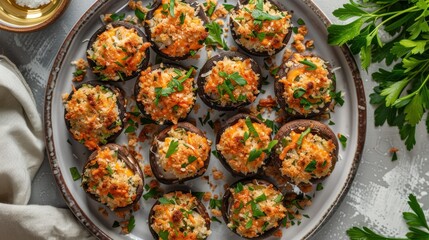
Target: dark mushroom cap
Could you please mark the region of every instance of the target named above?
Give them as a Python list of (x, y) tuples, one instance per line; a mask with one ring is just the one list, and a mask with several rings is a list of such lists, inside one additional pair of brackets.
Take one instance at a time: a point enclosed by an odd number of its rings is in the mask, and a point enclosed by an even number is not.
[[(111, 91), (117, 96), (117, 105), (119, 114), (118, 116), (121, 121), (121, 130), (108, 137), (105, 142), (114, 142), (116, 138), (120, 135), (123, 130), (125, 122), (125, 114), (126, 110), (125, 97), (125, 93), (121, 88), (96, 81), (92, 81), (88, 82), (81, 83), (77, 86), (75, 87), (76, 91), (85, 85), (89, 85), (95, 87), (98, 85), (102, 86), (109, 89)], [(77, 141), (79, 141), (79, 140), (75, 138), (71, 131), (71, 125), (70, 121), (65, 118), (67, 117), (65, 117), (68, 112), (66, 108), (64, 110), (64, 117), (66, 126), (72, 137)], [(68, 97), (66, 102), (70, 101), (74, 93), (72, 90)], [(102, 143), (98, 143), (99, 146)], [(92, 150), (94, 149), (89, 149)]]
[(198, 93), (200, 97), (205, 104), (211, 108), (218, 110), (225, 111), (232, 111), (244, 106), (251, 104), (251, 102), (247, 100), (248, 101), (233, 103), (223, 106), (215, 100), (210, 97), (204, 90), (204, 87), (206, 83), (206, 77), (202, 77), (202, 75), (212, 70), (212, 69), (216, 64), (216, 62), (223, 60), (225, 56), (230, 59), (239, 58), (243, 61), (250, 58), (251, 64), (251, 69), (257, 74), (259, 74), (258, 87), (256, 87), (260, 90), (262, 86), (262, 75), (261, 70), (257, 62), (248, 56), (238, 52), (231, 52), (221, 52), (220, 54), (213, 57), (208, 60), (201, 69), (197, 81), (198, 89)]
[(158, 149), (157, 142), (158, 140), (163, 141), (168, 136), (168, 132), (174, 127), (186, 129), (184, 130), (195, 133), (201, 136), (206, 138), (205, 134), (202, 131), (192, 124), (187, 122), (180, 122), (176, 125), (170, 126), (161, 131), (154, 139), (151, 145), (151, 149), (149, 154), (150, 160), (150, 165), (153, 173), (157, 180), (162, 183), (167, 184), (175, 184), (182, 183), (189, 180), (197, 178), (203, 175), (206, 171), (208, 167), (210, 160), (210, 150), (207, 157), (204, 162), (204, 166), (194, 175), (182, 179), (176, 178), (171, 178), (167, 176), (165, 172), (159, 164), (157, 155)]
[[(190, 52), (182, 56), (178, 57), (173, 57), (166, 54), (160, 50), (156, 43), (152, 39), (152, 35), (149, 24), (145, 24), (144, 27), (146, 33), (148, 37), (148, 40), (152, 43), (152, 47), (155, 52), (162, 57), (171, 60), (183, 60), (188, 58), (192, 55)], [(191, 7), (195, 9), (196, 13), (196, 16), (202, 20), (203, 24), (204, 25), (208, 23), (209, 23), (209, 21), (200, 3), (196, 0), (180, 0), (190, 5)], [(146, 20), (150, 20), (154, 17), (154, 13), (162, 4), (162, 0), (154, 0), (153, 5), (152, 3), (151, 9), (146, 15)]]
[[(152, 116), (146, 112), (144, 105), (139, 101), (137, 100), (138, 98), (139, 93), (141, 89), (139, 85), (140, 81), (140, 75), (139, 75), (136, 81), (134, 88), (134, 96), (136, 100), (136, 104), (139, 109), (144, 116), (151, 119), (159, 124), (173, 124), (172, 122), (167, 120), (162, 123), (152, 118)], [(154, 70), (161, 69), (174, 68), (186, 71), (190, 71), (187, 68), (177, 64), (171, 63), (164, 63), (160, 64), (157, 64), (153, 66), (150, 67), (152, 71), (156, 71)], [(187, 116), (182, 118), (178, 119), (178, 121), (181, 121), (187, 118), (187, 117), (191, 111), (194, 105), (196, 100), (196, 96), (195, 95), (194, 101), (191, 107), (189, 108)], [(193, 89), (195, 89), (195, 81), (193, 81), (192, 86)], [(193, 74), (191, 74), (191, 77), (194, 78)]]
[[(240, 119), (245, 119), (249, 117), (252, 123), (257, 123), (264, 124), (262, 121), (255, 117), (244, 113), (240, 113), (240, 114), (235, 115), (227, 120), (216, 134), (216, 149), (217, 149), (217, 145), (220, 141), (222, 135), (226, 129), (232, 126), (237, 123)], [(219, 159), (222, 164), (233, 176), (244, 177), (252, 177), (262, 173), (262, 167), (265, 163), (268, 158), (268, 155), (261, 166), (257, 172), (253, 173), (249, 173), (245, 174), (241, 172), (234, 170), (229, 164), (227, 160), (219, 150), (217, 150), (218, 153)]]
[[(201, 215), (205, 221), (205, 225), (208, 230), (210, 229), (211, 220), (203, 203), (197, 198), (195, 198), (196, 204), (196, 206), (195, 211)], [(149, 213), (148, 220), (149, 228), (151, 233), (154, 238), (155, 239), (159, 239), (159, 238), (158, 234), (154, 231), (152, 227), (151, 227), (153, 223), (153, 218), (155, 211), (154, 212), (154, 207), (161, 204), (159, 200), (157, 200), (152, 207)], [(168, 193), (165, 194), (174, 193), (172, 192), (177, 193), (186, 194), (181, 191), (172, 191)]]
[[(317, 135), (321, 137), (326, 140), (331, 140), (335, 146), (335, 150), (332, 154), (332, 165), (330, 170), (330, 174), (334, 169), (335, 165), (338, 159), (338, 155), (339, 149), (338, 141), (334, 132), (326, 125), (320, 122), (314, 120), (298, 119), (287, 123), (280, 128), (274, 138), (274, 139), (279, 141), (279, 146), (283, 138), (289, 136), (292, 131), (299, 133), (303, 132), (310, 127), (311, 129), (310, 133)], [(279, 159), (279, 156), (276, 151), (277, 147), (275, 147), (271, 153), (271, 157), (273, 164), (279, 168), (282, 168), (282, 160)], [(310, 179), (310, 182), (315, 183), (323, 180), (330, 175), (320, 178), (314, 178)], [(287, 176), (283, 176), (290, 182), (295, 182)]]
[[(118, 159), (123, 161), (127, 166), (133, 173), (137, 173), (142, 180), (142, 184), (137, 187), (136, 192), (136, 197), (134, 201), (130, 204), (126, 206), (122, 207), (118, 207), (113, 210), (120, 212), (120, 211), (127, 210), (131, 208), (138, 202), (142, 195), (143, 191), (144, 182), (144, 178), (143, 173), (138, 163), (125, 147), (112, 143), (103, 146), (99, 149), (91, 153), (86, 162), (83, 168), (82, 174), (84, 173), (86, 168), (90, 167), (89, 165), (91, 161), (97, 157), (98, 152), (107, 148), (118, 152)], [(82, 183), (82, 187), (89, 196), (96, 201), (100, 201), (97, 196), (87, 191), (88, 188), (89, 187)], [(83, 181), (83, 176), (82, 179)]]
[[(231, 205), (233, 202), (233, 196), (230, 190), (234, 191), (234, 190), (238, 183), (240, 183), (244, 186), (250, 183), (252, 183), (258, 185), (267, 186), (272, 185), (274, 189), (280, 192), (276, 186), (276, 185), (272, 183), (268, 180), (264, 178), (244, 178), (246, 179), (239, 180), (230, 185), (228, 189), (226, 190), (222, 200), (222, 215), (225, 222), (227, 225), (230, 221), (230, 213)], [(281, 220), (279, 220), (278, 225), (277, 227), (274, 227), (264, 232), (260, 235), (256, 237), (252, 238), (248, 238), (244, 237), (239, 234), (234, 230), (231, 229), (234, 233), (241, 237), (248, 239), (264, 239), (270, 236), (276, 231), (278, 230), (281, 225)], [(284, 205), (284, 202), (281, 203)]]
[[(312, 112), (306, 115), (298, 113), (299, 112), (294, 113), (290, 113), (286, 111), (288, 104), (286, 100), (283, 95), (284, 91), (284, 84), (278, 81), (287, 75), (288, 71), (289, 71), (295, 68), (289, 68), (285, 66), (287, 62), (291, 61), (292, 56), (286, 62), (282, 64), (277, 74), (278, 77), (275, 77), (274, 88), (276, 99), (281, 108), (285, 110), (285, 114), (287, 115), (288, 119), (292, 119), (311, 118), (322, 115), (329, 112), (329, 107), (332, 101), (326, 103), (321, 107), (318, 108), (319, 112), (318, 113)], [(334, 79), (334, 75), (332, 71), (332, 67), (329, 63), (325, 61), (326, 66), (328, 71), (328, 78), (332, 80), (332, 87), (331, 91), (335, 91), (336, 83)], [(302, 56), (307, 57), (315, 57), (319, 58), (323, 60), (322, 58), (313, 54), (301, 54)]]
[[(97, 39), (99, 35), (106, 31), (108, 25), (112, 25), (114, 28), (122, 26), (128, 29), (135, 29), (137, 33), (143, 40), (143, 42), (147, 42), (145, 35), (142, 30), (136, 26), (132, 24), (126, 22), (120, 21), (114, 21), (116, 22), (109, 23), (99, 28), (92, 36), (89, 41), (87, 46), (87, 50), (91, 50), (92, 46)], [(129, 80), (135, 77), (139, 74), (141, 70), (147, 67), (149, 62), (150, 56), (150, 48), (145, 49), (145, 56), (142, 60), (137, 66), (137, 70), (133, 72), (134, 73), (128, 76), (123, 75), (123, 79), (124, 81)], [(94, 70), (97, 65), (97, 63), (90, 58), (89, 59), (88, 54), (86, 54), (88, 62), (90, 68), (96, 76), (100, 78), (101, 74), (97, 72), (94, 72)], [(113, 81), (109, 79), (108, 81)]]
[[(275, 53), (270, 55), (268, 51), (254, 51), (253, 49), (249, 49), (244, 46), (238, 41), (239, 37), (235, 30), (234, 22), (231, 18), (229, 23), (232, 37), (240, 48), (241, 49), (248, 54), (261, 57), (268, 57), (274, 55), (278, 53), (286, 47), (286, 45), (289, 41), (292, 35), (292, 25), (288, 28), (288, 32), (286, 36), (284, 37), (283, 41), (283, 45), (281, 48), (275, 49)], [(265, 0), (268, 1), (273, 5), (277, 7), (280, 11), (287, 11), (287, 10), (280, 1), (274, 0)], [(234, 9), (235, 11), (239, 10), (241, 5), (245, 5), (249, 3), (249, 0), (239, 0), (235, 8)], [(291, 13), (290, 11), (287, 12)]]

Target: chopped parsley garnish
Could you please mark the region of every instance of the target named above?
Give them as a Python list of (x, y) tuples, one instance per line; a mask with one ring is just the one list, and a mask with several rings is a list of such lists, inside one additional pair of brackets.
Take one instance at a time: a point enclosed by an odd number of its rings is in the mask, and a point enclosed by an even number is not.
[(110, 176), (112, 176), (114, 172), (112, 168), (108, 165), (107, 165), (106, 169), (108, 172)]
[(149, 200), (148, 199), (157, 197), (160, 193), (157, 188), (151, 188), (147, 185), (145, 185), (145, 189), (149, 191), (143, 195), (143, 197), (145, 200)]
[(253, 220), (251, 219), (249, 221), (248, 219), (248, 223), (247, 221), (245, 227), (247, 229), (250, 229), (253, 225)]
[(213, 150), (211, 153), (218, 159), (220, 159), (220, 156), (218, 151), (217, 150)]
[[(186, 14), (182, 13), (181, 14), (179, 18), (180, 22), (180, 25), (184, 24), (185, 18), (186, 18)], [(191, 51), (193, 51), (192, 49)]]
[(305, 136), (311, 132), (311, 128), (310, 127), (308, 128), (303, 132), (301, 134), (297, 142), (297, 145), (300, 146), (302, 145), (302, 142)]
[(334, 123), (331, 119), (328, 124), (329, 125), (335, 125), (335, 121)]
[(166, 230), (163, 230), (158, 232), (158, 236), (163, 240), (168, 240), (169, 234), (170, 233)]
[(259, 135), (254, 126), (253, 125), (253, 124), (250, 118), (248, 117), (246, 117), (245, 122), (245, 123), (253, 137), (259, 137)]
[(210, 208), (213, 209), (221, 209), (222, 205), (222, 200), (220, 199), (210, 199), (209, 204)]
[(256, 35), (256, 36), (258, 39), (258, 40), (262, 42), (265, 38), (266, 37), (266, 33), (262, 32), (258, 32)]
[(343, 148), (346, 148), (347, 142), (347, 138), (343, 135), (339, 133), (338, 136), (338, 138)]
[(278, 20), (282, 18), (281, 16), (270, 15), (270, 14), (265, 12), (258, 9), (254, 9), (252, 12), (252, 17), (257, 21), (274, 20)]
[(271, 68), (270, 73), (271, 75), (276, 76), (278, 72), (280, 69), (280, 67), (276, 67), (272, 69)]
[(269, 142), (268, 146), (264, 149), (252, 149), (249, 153), (248, 162), (250, 162), (254, 161), (261, 156), (261, 155), (264, 151), (267, 155), (268, 154), (270, 153), (272, 148), (278, 143), (278, 140), (273, 140)]
[(391, 161), (395, 161), (399, 159), (398, 158), (396, 151), (394, 152), (393, 152)]
[(72, 176), (72, 179), (75, 181), (79, 180), (81, 177), (80, 173), (79, 172), (76, 167), (72, 167), (71, 169), (70, 167), (70, 172)]
[(316, 187), (316, 191), (320, 191), (323, 190), (323, 184), (322, 183), (318, 183)]
[(303, 19), (299, 18), (297, 21), (298, 24), (301, 25), (305, 25), (305, 23)]
[(191, 194), (200, 200), (202, 199), (205, 193), (206, 192), (196, 192), (192, 191)]
[(284, 195), (280, 194), (279, 195), (278, 194), (274, 200), (275, 203), (279, 203), (282, 202), (283, 198), (283, 196)]
[(257, 203), (267, 200), (267, 197), (264, 193), (259, 196), (255, 198), (255, 202)]
[(114, 13), (110, 15), (110, 19), (113, 21), (119, 21), (124, 20), (125, 16), (125, 13), (120, 14)]
[(135, 9), (135, 14), (137, 18), (141, 21), (144, 21), (145, 17), (145, 13), (143, 12), (138, 8)]
[(302, 88), (298, 88), (294, 90), (293, 97), (296, 99), (302, 97), (306, 92), (306, 90)]
[(191, 56), (195, 56), (197, 52), (198, 51), (193, 50), (189, 50), (191, 51), (189, 52)]
[(247, 81), (237, 72), (235, 72), (231, 74), (225, 73), (227, 72), (220, 71), (219, 74), (219, 76), (227, 80), (232, 80), (238, 84), (238, 85), (243, 86), (247, 84)]
[(265, 231), (269, 224), (269, 222), (264, 222), (264, 225), (262, 227), (262, 232), (266, 232)]
[(185, 81), (189, 78), (194, 70), (194, 69), (192, 66), (184, 76), (183, 75), (180, 71), (176, 71), (176, 69), (173, 71), (178, 75), (174, 77), (173, 76), (172, 80), (168, 83), (166, 88), (158, 87), (155, 88), (155, 95), (156, 97), (154, 102), (156, 106), (157, 104), (158, 106), (160, 96), (161, 97), (166, 97), (173, 93), (177, 91), (178, 92), (183, 91), (184, 87), (182, 84)]
[(247, 132), (244, 132), (244, 134), (242, 142), (244, 145), (245, 143), (248, 139), (250, 136), (249, 132), (245, 131)]
[(114, 196), (110, 193), (107, 194), (107, 195), (109, 198), (114, 199)]
[(258, 204), (257, 204), (253, 201), (250, 202), (250, 203), (252, 211), (253, 218), (254, 217), (258, 218), (259, 217), (266, 216), (266, 215), (260, 208)]
[(84, 74), (85, 72), (84, 71), (79, 69), (80, 70), (77, 70), (74, 72), (73, 73), (74, 76), (76, 77)]
[(175, 17), (174, 8), (175, 4), (175, 0), (170, 0), (169, 9), (170, 15), (173, 17)]
[(209, 2), (209, 6), (210, 5), (207, 11), (207, 16), (210, 17), (212, 16), (216, 8), (216, 4), (212, 2)]
[(242, 183), (240, 182), (238, 182), (235, 187), (235, 189), (234, 187), (235, 193), (239, 193), (240, 192), (244, 189)]
[(112, 225), (112, 228), (116, 228), (120, 226), (120, 223), (119, 222), (115, 220)]
[(172, 140), (170, 143), (170, 144), (165, 157), (168, 158), (178, 150), (178, 148), (179, 142), (175, 140)]
[(128, 223), (127, 228), (129, 234), (134, 228), (135, 226), (135, 219), (133, 215), (132, 214), (129, 220), (128, 219)]
[(190, 164), (197, 160), (197, 157), (190, 155), (192, 156), (188, 156), (188, 163), (182, 164), (183, 169), (184, 168)]
[(235, 8), (235, 6), (230, 4), (223, 4), (224, 8), (229, 12), (231, 10)]
[(222, 223), (219, 219), (214, 216), (212, 216), (211, 219), (212, 222), (217, 222)]
[(344, 102), (345, 102), (343, 98), (342, 93), (341, 91), (336, 92), (334, 91), (330, 91), (329, 94), (332, 99), (338, 104), (341, 106), (343, 106)]
[(310, 61), (306, 59), (299, 61), (299, 63), (303, 64), (309, 67), (306, 68), (306, 70), (312, 71), (317, 69), (317, 65)]
[(309, 173), (313, 172), (316, 168), (317, 164), (317, 161), (313, 159), (306, 167), (305, 170), (305, 172), (309, 172)]
[(229, 49), (226, 43), (225, 39), (222, 38), (222, 35), (223, 31), (219, 24), (215, 22), (212, 22), (205, 25), (207, 27), (209, 34), (205, 41), (207, 45), (220, 45), (225, 50), (229, 50)]
[(162, 204), (175, 204), (175, 203), (174, 199), (170, 199), (163, 197), (159, 198), (158, 201)]

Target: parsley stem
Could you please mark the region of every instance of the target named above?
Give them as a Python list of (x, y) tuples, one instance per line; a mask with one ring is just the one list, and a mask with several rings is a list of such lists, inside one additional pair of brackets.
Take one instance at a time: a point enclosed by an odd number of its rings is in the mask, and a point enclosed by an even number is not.
[(418, 89), (414, 91), (414, 92), (407, 95), (396, 100), (393, 104), (393, 106), (394, 106), (403, 101), (409, 99), (414, 96), (418, 94), (419, 94), (423, 87), (425, 87), (425, 86), (429, 79), (429, 75), (428, 75)]

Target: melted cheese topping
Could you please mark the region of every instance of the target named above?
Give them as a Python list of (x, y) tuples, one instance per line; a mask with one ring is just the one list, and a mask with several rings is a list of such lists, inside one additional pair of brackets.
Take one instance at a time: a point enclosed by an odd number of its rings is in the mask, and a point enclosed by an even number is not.
[[(264, 164), (264, 161), (268, 155), (263, 151), (260, 156), (249, 162), (249, 158), (251, 151), (266, 149), (270, 141), (270, 136), (272, 129), (261, 123), (252, 123), (259, 136), (255, 137), (249, 130), (245, 122), (245, 119), (241, 119), (236, 123), (229, 127), (223, 132), (217, 145), (217, 150), (221, 153), (233, 170), (244, 174), (251, 173), (256, 173), (260, 167)], [(245, 135), (248, 135), (246, 141), (244, 141)]]
[[(167, 137), (162, 141), (157, 140), (158, 149), (157, 153), (159, 164), (165, 171), (172, 174), (176, 177), (180, 179), (191, 177), (199, 173), (202, 169), (209, 156), (211, 142), (207, 138), (195, 133), (186, 130), (182, 128), (173, 127), (167, 134)], [(167, 158), (166, 157), (169, 148), (173, 141), (178, 143), (174, 153)]]
[[(193, 84), (194, 78), (190, 77), (180, 84), (184, 87), (181, 90), (176, 87), (172, 87), (173, 91), (171, 93), (162, 95), (158, 94), (158, 102), (156, 102), (157, 96), (156, 90), (171, 88), (171, 84), (169, 88), (169, 83), (174, 79), (179, 81), (183, 80), (186, 74), (185, 70), (180, 70), (172, 68), (163, 69), (159, 68), (152, 71), (150, 66), (146, 70), (142, 71), (139, 81), (140, 90), (137, 97), (137, 101), (143, 104), (146, 114), (151, 116), (150, 117), (154, 120), (162, 124), (165, 121), (170, 121), (176, 124), (180, 119), (185, 118), (193, 106), (196, 98), (193, 88)], [(181, 73), (180, 77), (177, 73), (177, 71)]]
[(190, 240), (205, 239), (212, 233), (208, 228), (207, 230), (205, 219), (197, 211), (197, 199), (189, 193), (183, 193), (178, 191), (166, 194), (161, 198), (163, 202), (158, 204), (153, 207), (154, 214), (152, 216), (152, 221), (151, 228), (159, 235), (161, 233), (168, 234), (168, 239), (183, 239)]
[(194, 8), (187, 3), (177, 0), (174, 1), (174, 18), (170, 12), (170, 0), (162, 0), (162, 4), (156, 9), (153, 15), (153, 18), (147, 21), (150, 28), (152, 42), (153, 40), (161, 51), (171, 57), (180, 57), (190, 53), (191, 50), (196, 51), (203, 47), (203, 43), (208, 34), (204, 26), (204, 22), (196, 15), (197, 13)]
[(112, 211), (119, 207), (124, 207), (133, 203), (137, 195), (137, 188), (143, 184), (143, 180), (138, 174), (133, 172), (124, 162), (118, 158), (118, 152), (108, 148), (101, 148), (97, 153), (96, 157), (88, 164), (84, 170), (82, 180), (82, 185), (86, 191), (96, 196), (97, 200), (102, 203), (107, 205)]
[(290, 20), (291, 16), (287, 11), (281, 11), (269, 1), (265, 0), (263, 6), (263, 12), (273, 16), (277, 16), (282, 18), (275, 20), (264, 20), (259, 24), (255, 24), (255, 20), (252, 14), (256, 8), (256, 0), (244, 5), (240, 5), (239, 10), (232, 10), (231, 15), (231, 19), (233, 22), (233, 29), (238, 37), (237, 42), (247, 49), (257, 52), (268, 52), (269, 55), (273, 55), (277, 49), (281, 48), (285, 45), (284, 40), (289, 31), (289, 27), (291, 26)]
[[(260, 76), (253, 71), (250, 58), (243, 61), (240, 59), (231, 59), (225, 56), (224, 59), (215, 63), (209, 74), (205, 79), (204, 91), (212, 99), (219, 102), (223, 106), (230, 105), (236, 102), (252, 102), (256, 99), (256, 95), (259, 93), (258, 86)], [(246, 84), (242, 86), (230, 79), (227, 85), (231, 85), (233, 98), (224, 90), (219, 89), (219, 86), (223, 84), (227, 80), (219, 75), (220, 72), (224, 72), (229, 75), (237, 73), (244, 79), (246, 80)]]
[[(331, 102), (330, 92), (333, 87), (333, 79), (328, 78), (329, 72), (325, 61), (318, 57), (305, 57), (298, 53), (294, 53), (291, 59), (285, 63), (288, 70), (285, 77), (282, 78), (278, 81), (283, 84), (284, 88), (283, 96), (287, 105), (286, 111), (295, 114), (307, 115), (311, 113), (319, 113), (321, 108), (323, 108), (327, 103)], [(300, 62), (306, 60), (316, 65), (316, 70), (309, 70), (310, 67)], [(302, 96), (298, 97), (293, 94), (300, 91), (306, 92)]]
[(123, 26), (115, 27), (108, 25), (106, 31), (105, 31), (99, 35), (91, 47), (87, 52), (88, 58), (94, 61), (97, 66), (92, 71), (101, 75), (101, 80), (111, 80), (115, 81), (122, 80), (126, 76), (130, 76), (138, 70), (138, 66), (146, 57), (146, 49), (150, 47), (150, 43), (144, 42), (142, 37), (139, 36), (136, 29), (132, 28), (128, 29)]
[(233, 200), (229, 212), (229, 222), (227, 225), (229, 228), (234, 229), (240, 235), (247, 238), (253, 238), (259, 236), (268, 230), (279, 226), (279, 221), (286, 217), (287, 209), (282, 205), (283, 195), (271, 185), (268, 186), (264, 185), (258, 185), (254, 183), (249, 183), (244, 185), (241, 191), (237, 187), (234, 189), (230, 189)]
[(74, 89), (71, 99), (65, 101), (65, 107), (66, 113), (64, 118), (70, 122), (70, 131), (74, 139), (82, 143), (91, 150), (95, 149), (100, 144), (106, 144), (108, 138), (116, 133), (121, 131), (122, 127), (122, 121), (120, 118), (118, 105), (118, 98), (117, 93), (112, 92), (111, 89), (99, 85), (95, 86), (84, 84), (78, 90)]
[(311, 178), (319, 178), (327, 176), (331, 173), (333, 156), (336, 147), (332, 140), (327, 140), (317, 135), (310, 132), (302, 138), (301, 146), (298, 144), (301, 134), (294, 131), (291, 131), (290, 135), (281, 140), (281, 144), (277, 144), (279, 146), (276, 150), (282, 163), (281, 171), (282, 175), (289, 177), (297, 184), (302, 183), (310, 183)]

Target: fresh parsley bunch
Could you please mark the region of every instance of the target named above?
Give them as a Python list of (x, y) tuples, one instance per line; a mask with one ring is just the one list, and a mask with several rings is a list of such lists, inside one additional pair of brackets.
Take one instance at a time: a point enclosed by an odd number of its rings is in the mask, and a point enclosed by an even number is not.
[(351, 240), (429, 240), (429, 227), (424, 213), (416, 199), (414, 195), (410, 194), (408, 203), (411, 208), (414, 212), (404, 212), (403, 217), (407, 224), (410, 231), (406, 234), (406, 238), (393, 238), (382, 236), (366, 227), (361, 228), (355, 227), (348, 230), (347, 233)]
[[(370, 96), (370, 103), (376, 105), (375, 114), (375, 125), (380, 126), (387, 122), (391, 126), (397, 126), (401, 137), (405, 142), (407, 149), (411, 150), (416, 143), (415, 136), (416, 125), (420, 122), (429, 108), (429, 23), (429, 0), (364, 0), (357, 2), (350, 0), (349, 4), (344, 4), (342, 8), (336, 10), (332, 13), (341, 20), (353, 19), (350, 23), (343, 25), (331, 25), (328, 29), (328, 42), (333, 45), (339, 45), (348, 44), (353, 54), (360, 54), (363, 69), (367, 69), (371, 63), (384, 61), (388, 65), (395, 63), (392, 70), (380, 69), (371, 75), (378, 84)], [(380, 36), (384, 33), (390, 35), (391, 40), (384, 42)], [(429, 117), (426, 115), (426, 126), (429, 134)]]

